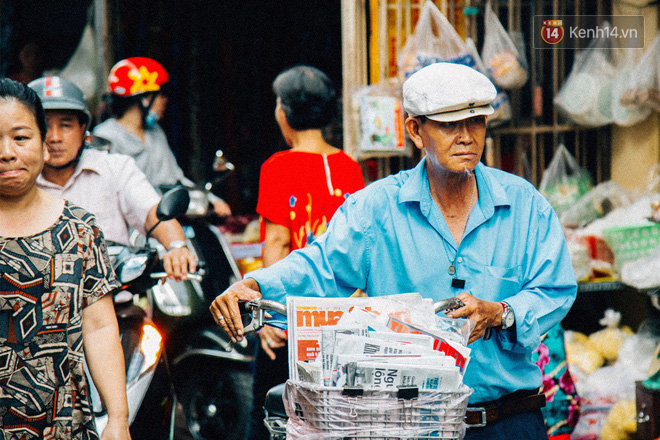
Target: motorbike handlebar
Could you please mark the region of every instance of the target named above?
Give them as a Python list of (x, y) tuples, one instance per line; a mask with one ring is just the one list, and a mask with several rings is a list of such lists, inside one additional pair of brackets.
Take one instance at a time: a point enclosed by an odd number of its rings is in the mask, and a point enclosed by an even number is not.
[[(261, 298), (256, 298), (240, 305), (244, 308), (251, 319), (244, 327), (244, 332), (247, 333), (261, 329), (266, 324), (264, 319), (266, 311), (272, 311), (287, 316), (286, 305), (276, 301), (268, 300)], [(456, 309), (464, 306), (464, 304), (457, 296), (452, 298), (441, 300), (434, 303), (434, 312), (438, 313), (442, 311)]]
[[(192, 280), (195, 281), (200, 282), (203, 280), (203, 276), (201, 274), (197, 273), (188, 273), (188, 280)], [(151, 273), (150, 276), (153, 279), (164, 279), (168, 277), (168, 276), (166, 272), (154, 272), (156, 273)]]

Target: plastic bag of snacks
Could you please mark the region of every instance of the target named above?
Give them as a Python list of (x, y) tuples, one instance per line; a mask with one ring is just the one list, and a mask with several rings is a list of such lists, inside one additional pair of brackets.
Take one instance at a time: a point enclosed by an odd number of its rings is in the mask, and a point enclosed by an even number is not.
[[(621, 51), (617, 64), (617, 68), (619, 73), (614, 80), (612, 90), (613, 95), (612, 104), (612, 112), (614, 123), (620, 126), (630, 126), (643, 121), (652, 113), (651, 107), (641, 105), (637, 103), (634, 98), (634, 90), (637, 86), (633, 82), (637, 82), (638, 77), (641, 81), (640, 74), (642, 73), (647, 74), (652, 67), (649, 63), (639, 65), (639, 49), (632, 49), (626, 48)], [(660, 51), (660, 46), (657, 46), (656, 51)], [(629, 99), (632, 95), (633, 99)], [(628, 100), (624, 99), (625, 96)]]
[[(607, 125), (613, 122), (612, 105), (614, 81), (618, 73), (613, 62), (611, 49), (612, 45), (609, 38), (595, 38), (590, 42), (588, 47), (576, 54), (572, 70), (565, 82), (554, 99), (554, 103), (562, 114), (576, 124), (592, 127)], [(606, 28), (611, 26), (605, 21), (601, 27)]]
[(481, 57), (486, 66), (486, 74), (492, 79), (493, 83), (502, 88), (507, 89), (516, 89), (522, 87), (528, 79), (527, 63), (523, 55), (519, 52), (512, 39), (504, 28), (493, 10), (489, 1), (486, 5), (485, 16), (485, 31), (484, 42)]
[(620, 98), (620, 103), (625, 106), (643, 107), (652, 109), (656, 111), (660, 111), (660, 34), (658, 34), (652, 43), (646, 50), (635, 66), (631, 71), (629, 77), (629, 83)]
[[(508, 95), (504, 90), (496, 86), (497, 93), (496, 97), (491, 104), (495, 112), (488, 117), (488, 122), (490, 126), (493, 126), (511, 119), (511, 107)], [(474, 68), (485, 74), (487, 70), (477, 50), (473, 40), (469, 36), (466, 40), (466, 47), (468, 48), (468, 52), (475, 62)]]
[(546, 197), (560, 218), (564, 212), (568, 210), (579, 198), (592, 188), (591, 178), (586, 170), (580, 167), (575, 159), (564, 145), (559, 145), (548, 167), (544, 173), (538, 190)]
[(353, 99), (353, 105), (357, 108), (359, 117), (360, 137), (358, 148), (361, 155), (372, 152), (408, 154), (411, 150), (406, 147), (403, 109), (401, 99), (396, 91), (397, 87), (390, 81), (384, 81), (379, 83), (370, 85), (362, 88), (355, 93)]
[(407, 39), (397, 59), (399, 80), (403, 82), (414, 73), (424, 67), (439, 62), (453, 62), (475, 67), (474, 57), (470, 54), (464, 42), (448, 20), (431, 0), (427, 0), (423, 7), (414, 31)]
[(578, 199), (572, 206), (562, 213), (560, 219), (563, 226), (571, 228), (582, 228), (596, 219), (603, 217), (613, 210), (625, 206), (632, 204), (640, 195), (620, 185), (613, 181), (607, 181), (599, 184), (591, 190)]

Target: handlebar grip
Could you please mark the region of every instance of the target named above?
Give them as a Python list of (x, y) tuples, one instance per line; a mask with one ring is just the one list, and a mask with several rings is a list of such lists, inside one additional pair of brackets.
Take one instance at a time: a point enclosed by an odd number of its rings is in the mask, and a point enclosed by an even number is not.
[[(197, 273), (188, 273), (187, 279), (190, 280), (200, 282), (203, 280), (203, 276)], [(168, 277), (167, 273), (165, 272), (155, 272), (150, 274), (151, 279), (164, 279)]]
[(451, 310), (459, 308), (464, 306), (464, 304), (458, 297), (453, 297), (448, 299), (438, 301), (434, 303), (434, 309), (435, 313), (446, 310)]

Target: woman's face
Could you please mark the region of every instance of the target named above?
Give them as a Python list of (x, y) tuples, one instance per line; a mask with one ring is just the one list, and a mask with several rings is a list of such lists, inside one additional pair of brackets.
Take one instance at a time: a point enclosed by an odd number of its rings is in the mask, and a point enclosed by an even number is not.
[(36, 188), (36, 179), (42, 169), (48, 153), (40, 133), (35, 116), (26, 105), (15, 99), (0, 99), (0, 197), (21, 197)]
[(161, 93), (158, 93), (155, 98), (151, 108), (156, 114), (160, 121), (164, 116), (168, 100), (167, 96)]

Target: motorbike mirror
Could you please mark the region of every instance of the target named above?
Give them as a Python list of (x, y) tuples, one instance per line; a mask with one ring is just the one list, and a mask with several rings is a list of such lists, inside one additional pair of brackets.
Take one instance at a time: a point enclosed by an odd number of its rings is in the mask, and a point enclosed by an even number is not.
[(102, 151), (110, 151), (111, 143), (108, 139), (94, 135), (88, 134), (85, 139), (85, 143), (89, 148), (96, 149)]
[(158, 205), (156, 214), (158, 219), (161, 221), (167, 221), (182, 216), (187, 212), (190, 201), (190, 197), (187, 189), (180, 185), (171, 189), (164, 193)]
[(216, 172), (221, 172), (232, 171), (236, 168), (231, 162), (227, 161), (222, 150), (217, 150), (215, 154), (215, 158), (213, 164), (213, 170)]

